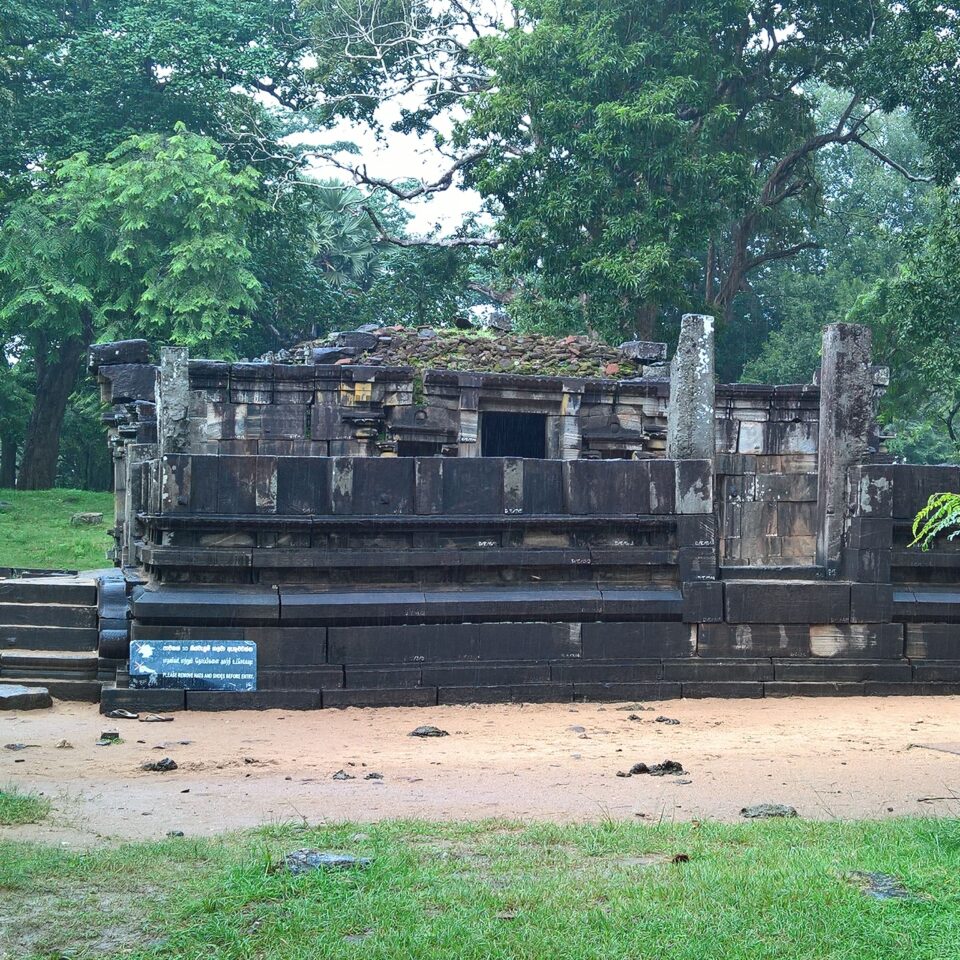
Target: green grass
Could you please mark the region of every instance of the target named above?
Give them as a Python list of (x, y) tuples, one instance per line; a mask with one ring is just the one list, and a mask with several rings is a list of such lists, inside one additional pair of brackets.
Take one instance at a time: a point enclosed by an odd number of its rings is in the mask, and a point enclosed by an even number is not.
[[(0, 567), (55, 569), (98, 569), (107, 566), (105, 552), (111, 544), (107, 532), (113, 525), (113, 494), (63, 489), (40, 491), (23, 491), (0, 489), (0, 501), (5, 501), (10, 505), (0, 509)], [(103, 512), (104, 524), (95, 526), (71, 527), (70, 517), (77, 512)]]
[(32, 793), (25, 793), (14, 788), (0, 789), (0, 826), (35, 823), (45, 818), (50, 808), (50, 804), (47, 799)]
[[(607, 822), (592, 825), (430, 824), (403, 822), (311, 828), (279, 827), (213, 839), (184, 838), (71, 855), (56, 847), (0, 842), (0, 940), (15, 957), (104, 957), (290, 960), (356, 958), (402, 960), (607, 960), (941, 960), (956, 956), (960, 935), (960, 823), (953, 820), (903, 820), (871, 822), (648, 825)], [(371, 869), (293, 877), (269, 867), (282, 853), (306, 845), (374, 857)], [(916, 900), (871, 900), (845, 877), (852, 870), (879, 871), (899, 876)], [(630, 859), (663, 855), (645, 866)], [(690, 856), (687, 863), (670, 862), (678, 852)]]

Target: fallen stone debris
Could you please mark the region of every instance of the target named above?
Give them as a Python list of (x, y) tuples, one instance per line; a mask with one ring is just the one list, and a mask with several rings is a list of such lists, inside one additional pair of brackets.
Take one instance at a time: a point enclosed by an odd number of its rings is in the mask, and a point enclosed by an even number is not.
[(408, 736), (421, 738), (438, 737), (444, 737), (449, 736), (449, 732), (430, 725), (422, 725), (414, 729)]
[(794, 807), (783, 804), (762, 803), (742, 808), (740, 812), (743, 817), (752, 819), (773, 818), (790, 818), (798, 816), (798, 812)]
[(168, 756), (158, 761), (152, 762), (147, 762), (142, 765), (142, 770), (153, 772), (168, 772), (178, 769), (177, 763)]
[(671, 775), (681, 775), (686, 772), (679, 762), (668, 759), (658, 764), (648, 765), (642, 762), (637, 763), (632, 766), (629, 771), (617, 771), (617, 777), (628, 777), (645, 774), (656, 777)]
[(347, 854), (341, 854), (306, 848), (287, 853), (278, 864), (274, 866), (272, 870), (283, 869), (294, 875), (299, 875), (322, 870), (367, 869), (373, 861), (369, 858), (359, 857)]
[(346, 781), (356, 779), (355, 776), (348, 773), (345, 770), (341, 769), (332, 775), (332, 779), (336, 781)]
[(656, 718), (654, 722), (663, 724), (668, 725), (680, 725), (680, 720), (660, 715)]
[(0, 685), (0, 710), (24, 710), (50, 708), (53, 702), (47, 687), (30, 687), (18, 684)]

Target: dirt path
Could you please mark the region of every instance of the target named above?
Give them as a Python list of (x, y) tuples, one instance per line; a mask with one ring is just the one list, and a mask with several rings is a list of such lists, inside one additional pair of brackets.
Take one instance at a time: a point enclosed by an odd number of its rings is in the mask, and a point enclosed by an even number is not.
[[(42, 839), (78, 847), (104, 839), (157, 839), (171, 829), (199, 835), (272, 822), (411, 817), (430, 819), (509, 818), (563, 820), (643, 817), (648, 820), (737, 819), (742, 805), (768, 801), (793, 804), (808, 819), (960, 814), (960, 697), (766, 700), (685, 700), (628, 708), (620, 704), (518, 705), (298, 712), (179, 713), (171, 724), (150, 724), (101, 718), (95, 706), (58, 703), (53, 710), (0, 715), (0, 782), (42, 792), (52, 799), (55, 811), (44, 824), (0, 829), (0, 836)], [(619, 778), (616, 774), (639, 761), (654, 763), (669, 758), (683, 763), (684, 776)], [(418, 724), (434, 724), (450, 732), (449, 737), (420, 740), (407, 735)], [(142, 763), (171, 756), (180, 768), (168, 773), (144, 773)], [(107, 747), (94, 746), (101, 729), (118, 728), (125, 742)], [(12, 752), (1, 745), (17, 742), (39, 746)], [(346, 782), (331, 779), (339, 768), (356, 777)], [(676, 726), (655, 721), (660, 715), (680, 720)], [(370, 772), (383, 773), (383, 779), (363, 779)], [(74, 748), (55, 748), (64, 737)]]

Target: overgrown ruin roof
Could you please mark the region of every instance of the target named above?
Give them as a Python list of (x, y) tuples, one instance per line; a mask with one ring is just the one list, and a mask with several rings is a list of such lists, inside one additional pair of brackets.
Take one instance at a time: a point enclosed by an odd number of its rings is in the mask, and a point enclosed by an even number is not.
[(440, 369), (546, 376), (623, 379), (666, 374), (666, 344), (632, 341), (615, 347), (584, 336), (553, 337), (535, 333), (515, 333), (492, 330), (472, 331), (438, 328), (375, 327), (371, 325), (354, 331), (336, 333), (263, 358), (278, 362), (377, 366), (409, 366), (419, 370)]

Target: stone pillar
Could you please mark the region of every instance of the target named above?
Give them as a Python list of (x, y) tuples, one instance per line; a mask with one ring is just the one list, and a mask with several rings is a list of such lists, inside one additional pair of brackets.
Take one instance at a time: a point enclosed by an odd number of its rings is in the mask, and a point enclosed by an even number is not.
[(675, 460), (713, 460), (715, 455), (715, 426), (714, 319), (711, 315), (688, 314), (683, 316), (677, 349), (670, 366), (670, 392), (667, 421), (667, 458)]
[(188, 411), (189, 389), (189, 357), (187, 347), (162, 347), (156, 399), (158, 439), (160, 456), (185, 453), (188, 448), (189, 432)]
[(871, 368), (872, 331), (861, 325), (837, 323), (825, 326), (822, 342), (818, 463), (817, 534), (816, 562), (824, 568), (828, 578), (839, 576), (845, 519), (847, 470), (862, 461), (868, 453), (874, 416), (873, 391), (873, 374)]

